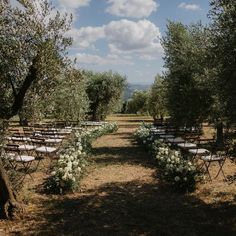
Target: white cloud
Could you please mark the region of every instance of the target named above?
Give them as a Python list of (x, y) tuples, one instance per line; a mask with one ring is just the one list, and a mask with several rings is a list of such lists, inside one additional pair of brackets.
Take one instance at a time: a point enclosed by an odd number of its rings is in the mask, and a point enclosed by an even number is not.
[(124, 64), (127, 65), (131, 65), (133, 64), (132, 61), (125, 59), (116, 55), (108, 54), (107, 56), (103, 57), (97, 55), (84, 53), (77, 53), (76, 56), (75, 56), (79, 64), (86, 64), (103, 65), (120, 65)]
[(159, 5), (153, 0), (108, 0), (108, 3), (111, 5), (107, 7), (105, 11), (110, 14), (117, 16), (124, 17), (128, 17), (137, 18), (148, 17), (152, 12), (156, 11), (156, 10)]
[(109, 47), (111, 52), (120, 54), (124, 53), (125, 54), (133, 53), (144, 54), (151, 54), (160, 52), (161, 47), (160, 43), (160, 39), (159, 39), (161, 35), (158, 27), (157, 27), (151, 22), (147, 20), (141, 20), (137, 22), (130, 21), (126, 20), (122, 20), (118, 21), (113, 21), (108, 24), (104, 29), (106, 37), (109, 43)]
[(72, 14), (74, 19), (76, 20), (78, 16), (77, 10), (82, 7), (90, 6), (89, 5), (91, 0), (52, 0), (52, 1), (57, 7), (56, 11), (57, 10), (58, 10), (63, 14), (67, 13), (68, 14)]
[(84, 6), (88, 6), (91, 0), (59, 0), (60, 5), (62, 5), (67, 8), (72, 9), (77, 9)]
[(190, 10), (194, 11), (201, 10), (200, 6), (196, 4), (188, 4), (184, 2), (183, 2), (179, 4), (178, 8), (181, 8), (186, 10)]
[(67, 33), (68, 35), (74, 39), (74, 44), (82, 48), (86, 48), (90, 46), (94, 46), (91, 44), (97, 41), (97, 40), (105, 37), (104, 31), (104, 27), (103, 26), (101, 27), (83, 27), (79, 29), (73, 28)]
[(158, 27), (153, 23), (147, 20), (141, 20), (137, 22), (125, 20), (113, 21), (106, 25), (99, 27), (85, 27), (78, 29), (73, 29), (69, 32), (69, 36), (74, 37), (74, 43), (77, 47), (82, 48), (92, 47), (93, 43), (100, 39), (104, 39), (108, 42), (108, 46), (112, 54), (121, 55), (121, 54), (126, 55), (132, 54), (148, 58), (155, 57), (162, 53), (162, 48), (160, 43), (160, 39), (161, 35)]

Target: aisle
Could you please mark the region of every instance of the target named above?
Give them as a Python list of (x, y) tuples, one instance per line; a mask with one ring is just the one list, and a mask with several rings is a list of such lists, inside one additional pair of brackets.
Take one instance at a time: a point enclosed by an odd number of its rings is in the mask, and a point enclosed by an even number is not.
[(93, 156), (94, 164), (89, 173), (81, 182), (82, 195), (80, 203), (82, 204), (80, 208), (82, 212), (79, 221), (80, 229), (79, 233), (83, 235), (139, 235), (150, 230), (150, 219), (146, 222), (145, 218), (152, 217), (150, 213), (153, 207), (153, 201), (149, 198), (156, 195), (157, 188), (156, 186), (155, 169), (151, 162), (147, 157), (147, 153), (134, 144), (132, 136), (135, 128), (120, 128), (117, 133), (105, 136), (97, 140), (94, 144), (94, 152), (97, 154)]
[(140, 182), (141, 185), (146, 183), (150, 183), (156, 180), (154, 177), (155, 168), (150, 164), (150, 160), (148, 160), (146, 152), (135, 145), (133, 140), (132, 135), (135, 129), (129, 128), (120, 128), (117, 133), (101, 137), (93, 144), (94, 152), (93, 160), (95, 163), (94, 168), (87, 177), (82, 180), (81, 188), (84, 192), (93, 190), (95, 191), (99, 188), (105, 185), (110, 184), (124, 184), (133, 181)]

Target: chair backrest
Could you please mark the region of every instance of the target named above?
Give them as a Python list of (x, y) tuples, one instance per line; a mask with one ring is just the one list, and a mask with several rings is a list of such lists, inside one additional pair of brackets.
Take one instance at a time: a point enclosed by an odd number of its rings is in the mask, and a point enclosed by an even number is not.
[(31, 136), (31, 141), (33, 145), (40, 146), (45, 145), (45, 139), (44, 138), (32, 137)]
[(216, 146), (215, 143), (215, 139), (213, 138), (199, 138), (197, 141), (197, 142), (199, 146), (208, 150), (212, 153), (214, 153), (216, 151), (215, 146)]
[(11, 152), (15, 152), (19, 153), (20, 152), (19, 147), (19, 145), (15, 144), (6, 144), (6, 146), (4, 148), (5, 152), (9, 152), (7, 153)]

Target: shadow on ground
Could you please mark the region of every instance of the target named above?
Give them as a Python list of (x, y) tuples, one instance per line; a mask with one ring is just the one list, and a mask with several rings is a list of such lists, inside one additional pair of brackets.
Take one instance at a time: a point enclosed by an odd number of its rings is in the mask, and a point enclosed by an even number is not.
[(184, 236), (195, 236), (199, 235), (208, 236), (212, 235), (216, 236), (220, 235), (229, 236), (236, 235), (236, 218), (235, 214), (236, 210), (236, 206), (226, 203), (219, 205), (208, 205), (193, 196), (180, 195), (167, 189), (162, 189), (157, 182), (147, 184), (137, 181), (121, 183), (116, 182), (103, 185), (96, 189), (83, 195), (54, 200), (49, 200), (41, 203), (43, 208), (47, 205), (49, 209), (35, 216), (38, 219), (44, 219), (41, 224), (37, 224), (37, 228), (32, 229), (28, 231), (28, 235), (127, 235)]
[(105, 165), (124, 164), (137, 165), (141, 165), (145, 167), (155, 168), (155, 163), (151, 156), (148, 152), (145, 152), (142, 148), (134, 146), (126, 146), (122, 147), (100, 147), (94, 148), (94, 153), (97, 153), (96, 154), (93, 159), (98, 165)]
[(93, 152), (94, 154), (93, 159), (97, 165), (113, 165), (117, 164), (120, 165), (124, 164), (137, 165), (141, 165), (145, 167), (154, 168), (155, 168), (155, 161), (152, 159), (150, 154), (145, 150), (141, 147), (137, 145), (132, 135), (132, 133), (128, 132), (119, 132), (109, 135), (110, 140), (116, 140), (117, 138), (126, 145), (118, 145), (120, 144), (113, 146), (106, 146), (100, 145), (93, 147)]

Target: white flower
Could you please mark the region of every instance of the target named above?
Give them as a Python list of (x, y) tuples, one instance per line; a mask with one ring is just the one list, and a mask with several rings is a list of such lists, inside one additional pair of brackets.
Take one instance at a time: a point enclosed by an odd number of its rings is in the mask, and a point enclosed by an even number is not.
[(174, 155), (178, 157), (179, 153), (180, 152), (176, 151), (175, 150)]
[(185, 177), (182, 179), (186, 182), (187, 181), (187, 177)]
[(76, 166), (79, 164), (78, 161), (73, 161), (73, 165)]
[(181, 179), (179, 178), (181, 177), (177, 176), (173, 179), (177, 182)]
[(56, 174), (56, 171), (52, 171), (51, 174), (53, 176), (57, 175)]
[(67, 178), (67, 174), (65, 174), (62, 176), (62, 180), (66, 180)]
[(73, 175), (72, 174), (68, 174), (68, 179), (72, 179), (73, 177)]

